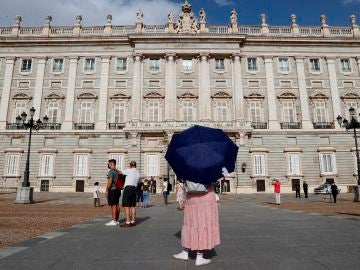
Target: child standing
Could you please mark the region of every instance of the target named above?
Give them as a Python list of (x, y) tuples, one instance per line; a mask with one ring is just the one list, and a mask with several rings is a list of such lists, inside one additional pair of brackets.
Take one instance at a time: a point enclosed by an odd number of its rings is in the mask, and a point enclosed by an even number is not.
[(93, 193), (94, 203), (94, 207), (98, 206), (99, 208), (100, 206), (100, 197), (99, 182), (95, 182), (94, 185)]

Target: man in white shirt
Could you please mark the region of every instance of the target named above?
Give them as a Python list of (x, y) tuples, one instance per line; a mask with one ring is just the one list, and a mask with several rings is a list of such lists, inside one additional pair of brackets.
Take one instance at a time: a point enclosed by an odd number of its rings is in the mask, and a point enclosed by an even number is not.
[(122, 206), (123, 206), (125, 211), (126, 221), (125, 223), (120, 225), (120, 227), (129, 227), (136, 226), (136, 204), (137, 200), (136, 195), (136, 188), (140, 179), (140, 174), (136, 168), (136, 162), (131, 160), (130, 165), (130, 169), (126, 169), (126, 170), (122, 172), (126, 176), (125, 180), (124, 187), (122, 202)]
[(165, 178), (163, 183), (163, 187), (162, 191), (164, 199), (164, 202), (166, 206), (168, 203), (168, 180), (169, 179)]

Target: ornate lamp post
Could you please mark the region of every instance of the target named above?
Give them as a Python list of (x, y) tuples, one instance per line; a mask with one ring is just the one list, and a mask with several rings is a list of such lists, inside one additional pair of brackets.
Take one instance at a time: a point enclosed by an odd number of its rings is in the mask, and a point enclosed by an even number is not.
[(30, 173), (29, 169), (30, 161), (30, 152), (31, 146), (32, 130), (38, 130), (45, 127), (48, 121), (48, 117), (46, 116), (43, 117), (43, 122), (39, 119), (35, 122), (33, 118), (36, 110), (33, 106), (30, 110), (30, 119), (26, 122), (27, 118), (27, 114), (24, 112), (19, 116), (16, 117), (16, 123), (18, 129), (29, 129), (29, 136), (27, 156), (26, 165), (24, 173), (24, 178), (21, 187), (17, 189), (16, 203), (32, 203), (33, 199), (33, 189), (30, 185), (29, 178)]
[(354, 201), (359, 201), (359, 196), (360, 176), (360, 161), (358, 145), (357, 137), (357, 133), (356, 129), (360, 129), (360, 122), (355, 118), (356, 114), (355, 110), (352, 106), (349, 110), (349, 114), (350, 120), (344, 119), (339, 115), (337, 118), (338, 123), (341, 127), (345, 127), (347, 131), (352, 129), (354, 134), (355, 143), (355, 147), (357, 164), (357, 187), (355, 190)]

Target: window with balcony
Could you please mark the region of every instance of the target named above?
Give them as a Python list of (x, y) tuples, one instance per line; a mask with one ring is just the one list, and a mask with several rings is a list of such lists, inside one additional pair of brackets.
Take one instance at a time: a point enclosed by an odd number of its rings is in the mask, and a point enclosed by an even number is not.
[(309, 59), (310, 67), (310, 72), (320, 72), (321, 70), (320, 63), (320, 59), (316, 58), (311, 58), (313, 59)]
[(182, 117), (183, 121), (189, 121), (187, 122), (195, 121), (195, 110), (193, 101), (189, 100), (186, 100), (182, 101)]
[(149, 62), (149, 71), (152, 72), (159, 72), (160, 70), (160, 59), (150, 59)]
[(296, 112), (295, 105), (293, 100), (283, 100), (281, 101), (282, 105), (282, 120), (281, 127), (284, 129), (297, 129), (301, 128), (299, 123), (296, 117)]
[(124, 101), (116, 101), (115, 103), (114, 101), (113, 114), (113, 122), (116, 123), (125, 123), (126, 121), (126, 102)]
[(20, 71), (26, 73), (31, 72), (32, 68), (32, 59), (22, 59), (21, 66), (21, 67)]
[(21, 155), (19, 154), (7, 154), (6, 166), (5, 173), (6, 176), (19, 176), (20, 159)]
[(24, 112), (28, 114), (28, 101), (26, 100), (15, 100), (13, 116), (12, 119), (14, 124), (16, 121), (16, 117), (21, 115)]
[(119, 72), (125, 72), (127, 69), (127, 58), (117, 58), (116, 61), (116, 71)]
[(314, 128), (320, 129), (333, 128), (333, 123), (330, 123), (328, 118), (328, 114), (326, 101), (322, 100), (317, 100), (315, 101), (314, 102)]
[(215, 70), (217, 71), (221, 71), (225, 70), (225, 59), (215, 59)]
[(161, 119), (160, 106), (160, 102), (158, 101), (154, 101), (150, 100), (149, 102), (148, 100), (148, 121), (153, 122), (159, 122)]
[(355, 110), (354, 115), (353, 117), (357, 120), (359, 120), (358, 113), (359, 115), (358, 104), (357, 100), (349, 100), (347, 101), (346, 102), (346, 109), (345, 111), (346, 115), (346, 119), (350, 120), (351, 118), (349, 111), (350, 108), (354, 108)]
[(218, 100), (220, 101), (215, 101), (214, 112), (214, 116), (215, 121), (228, 121), (228, 106), (227, 101), (223, 100)]
[(250, 57), (252, 58), (247, 58), (247, 67), (248, 71), (254, 72), (258, 71), (258, 69), (257, 58)]
[(94, 72), (95, 70), (95, 58), (85, 58), (84, 63), (84, 72)]
[(53, 59), (53, 63), (52, 70), (54, 72), (63, 72), (63, 66), (64, 60), (62, 59)]
[(249, 109), (248, 116), (249, 114), (249, 119), (251, 122), (252, 127), (256, 129), (267, 129), (267, 122), (266, 124), (263, 120), (263, 113), (262, 104), (261, 100), (250, 100), (249, 103)]
[(279, 58), (278, 61), (278, 69), (280, 73), (284, 72), (286, 73), (290, 71), (289, 60), (288, 58)]
[(351, 64), (350, 59), (341, 59), (340, 62), (341, 67), (341, 71), (344, 73), (351, 73), (352, 69), (351, 71)]
[(48, 119), (49, 117), (48, 123), (60, 123), (60, 118), (59, 120), (60, 113), (60, 109), (59, 102), (55, 101), (50, 101), (47, 106), (47, 113)]

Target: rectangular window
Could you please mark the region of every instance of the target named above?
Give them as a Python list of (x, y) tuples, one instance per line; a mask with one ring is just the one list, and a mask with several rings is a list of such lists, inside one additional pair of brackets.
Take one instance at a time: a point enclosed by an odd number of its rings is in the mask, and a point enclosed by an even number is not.
[(159, 159), (158, 155), (152, 155), (150, 154), (146, 156), (147, 172), (147, 176), (158, 176), (159, 174), (158, 167), (159, 169)]
[(117, 160), (116, 161), (116, 168), (121, 171), (123, 170), (123, 166), (124, 156), (120, 154), (111, 154), (110, 158), (113, 159)]
[(279, 58), (278, 61), (278, 66), (279, 72), (289, 72), (290, 69), (289, 64), (289, 59), (287, 58)]
[(32, 59), (22, 59), (21, 68), (21, 72), (31, 72), (32, 64)]
[(95, 58), (85, 58), (84, 71), (87, 72), (93, 72), (95, 69)]
[(350, 108), (354, 108), (355, 110), (353, 117), (357, 120), (358, 120), (358, 105), (356, 101), (357, 100), (350, 100), (346, 102), (346, 117), (349, 121), (351, 118), (349, 111)]
[(41, 180), (41, 184), (40, 191), (45, 191), (45, 192), (49, 191), (49, 180)]
[(333, 153), (320, 153), (320, 169), (322, 174), (335, 174), (337, 170), (336, 169), (336, 161), (335, 154)]
[(254, 123), (262, 122), (262, 113), (261, 102), (259, 101), (251, 101), (250, 104), (250, 121)]
[(182, 60), (183, 70), (186, 71), (192, 71), (192, 60), (190, 59), (184, 59)]
[(21, 115), (24, 112), (26, 112), (28, 115), (27, 110), (27, 106), (28, 102), (26, 101), (16, 101), (15, 106), (14, 112), (13, 115), (13, 120), (14, 124), (16, 121), (16, 117)]
[(283, 122), (292, 122), (290, 123), (296, 122), (296, 115), (294, 107), (294, 102), (292, 101), (284, 101), (283, 104)]
[(247, 58), (247, 63), (248, 71), (258, 71), (257, 60), (257, 58)]
[(320, 59), (314, 58), (315, 59), (311, 59), (309, 60), (310, 64), (310, 71), (313, 72), (318, 72), (322, 71), (320, 69)]
[(262, 155), (255, 155), (253, 156), (254, 166), (254, 175), (260, 176), (264, 176), (265, 174), (265, 155), (261, 154)]
[(125, 123), (126, 121), (126, 106), (125, 102), (115, 102), (114, 105), (114, 123)]
[(298, 153), (289, 153), (288, 156), (288, 174), (291, 175), (300, 175), (300, 154)]
[(225, 70), (225, 60), (223, 59), (215, 59), (215, 70)]
[(116, 63), (116, 71), (126, 71), (127, 69), (127, 58), (117, 58)]
[(6, 170), (6, 176), (18, 176), (19, 174), (20, 158), (20, 154), (9, 154), (7, 155)]
[(148, 121), (152, 122), (156, 122), (160, 121), (160, 105), (159, 101), (149, 101), (148, 104)]
[(328, 122), (327, 111), (326, 106), (326, 102), (324, 101), (315, 101), (314, 103), (314, 107), (315, 111), (314, 112), (315, 122), (318, 123), (323, 123)]
[(160, 59), (150, 59), (149, 62), (149, 71), (154, 72), (159, 72), (160, 70)]
[(93, 123), (93, 103), (91, 102), (81, 102), (80, 107), (80, 111), (79, 118), (80, 116), (79, 123)]
[(60, 123), (59, 116), (59, 103), (54, 101), (48, 103), (47, 115), (49, 119), (48, 122), (51, 123)]
[(351, 71), (351, 64), (350, 59), (342, 59), (340, 60), (341, 66), (341, 71), (345, 73), (350, 73)]
[(43, 154), (41, 160), (41, 164), (40, 175), (43, 176), (53, 176), (53, 156), (52, 154)]
[(53, 59), (53, 66), (52, 71), (55, 72), (62, 72), (63, 70), (63, 64), (64, 60), (62, 59)]
[(194, 121), (194, 106), (192, 101), (183, 101), (182, 105), (183, 117), (183, 121)]
[(228, 113), (228, 109), (227, 102), (225, 101), (218, 101), (216, 102), (215, 111), (215, 120), (218, 121), (228, 121), (227, 117)]
[(76, 155), (75, 156), (75, 176), (87, 176), (88, 174), (88, 155), (86, 154), (78, 154)]

